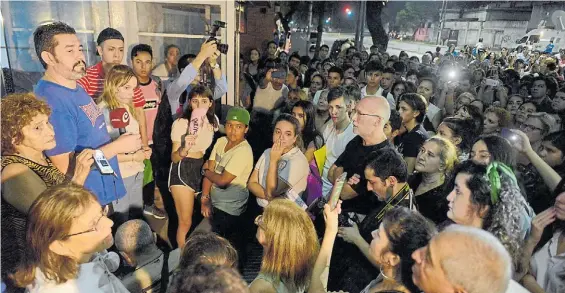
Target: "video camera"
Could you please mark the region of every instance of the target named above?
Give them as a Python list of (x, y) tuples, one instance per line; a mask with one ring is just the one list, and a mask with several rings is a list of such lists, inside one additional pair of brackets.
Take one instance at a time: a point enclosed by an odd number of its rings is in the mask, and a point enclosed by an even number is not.
[(226, 28), (226, 23), (221, 21), (215, 21), (211, 30), (209, 33), (210, 37), (207, 41), (207, 42), (214, 41), (217, 45), (218, 50), (223, 54), (227, 54), (229, 47), (227, 44), (223, 44), (216, 38), (217, 34), (217, 31), (221, 28)]

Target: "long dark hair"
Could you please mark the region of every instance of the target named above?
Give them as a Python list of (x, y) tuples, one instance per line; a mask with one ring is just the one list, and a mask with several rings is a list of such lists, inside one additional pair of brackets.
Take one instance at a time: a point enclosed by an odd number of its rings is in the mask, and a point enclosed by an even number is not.
[[(504, 172), (499, 171), (500, 181), (500, 189), (498, 193), (496, 201), (493, 202), (491, 191), (491, 185), (494, 184), (487, 176), (487, 167), (480, 165), (469, 160), (460, 164), (453, 173), (453, 178), (449, 185), (453, 188), (456, 175), (460, 173), (465, 173), (471, 175), (466, 184), (471, 193), (470, 200), (474, 210), (479, 211), (485, 207), (489, 209), (483, 219), (483, 225), (482, 229), (491, 233), (501, 242), (511, 256), (514, 264), (519, 269), (520, 250), (522, 241), (520, 228), (521, 224), (521, 212), (522, 206), (527, 205), (518, 185)], [(493, 166), (493, 168), (501, 168)]]
[(437, 232), (434, 224), (419, 213), (404, 207), (395, 207), (387, 212), (383, 219), (383, 226), (386, 234), (389, 241), (388, 250), (393, 253), (399, 256), (400, 260), (399, 267), (396, 272), (396, 279), (410, 291), (414, 293), (421, 292), (412, 280), (412, 267), (415, 262), (411, 256), (415, 250), (428, 245), (429, 241)]
[(460, 137), (461, 141), (458, 147), (462, 152), (467, 152), (472, 148), (472, 143), (475, 139), (478, 134), (474, 121), (471, 119), (464, 119), (453, 117), (448, 117), (443, 120), (441, 124), (445, 125), (453, 132), (453, 136)]
[(500, 136), (496, 135), (484, 135), (476, 139), (473, 143), (473, 145), (482, 140), (486, 145), (489, 152), (491, 156), (491, 161), (497, 161), (502, 163), (514, 169), (515, 169), (516, 165), (516, 152), (508, 140)]
[(470, 115), (474, 123), (474, 128), (477, 134), (478, 133), (482, 133), (484, 125), (484, 119), (483, 114), (478, 107), (471, 105), (464, 105), (460, 108), (464, 108), (466, 112)]
[(309, 144), (313, 141), (316, 148), (317, 149), (321, 148), (324, 144), (324, 141), (322, 136), (315, 126), (315, 108), (313, 104), (309, 101), (304, 101), (300, 100), (294, 104), (293, 108), (298, 107), (302, 108), (306, 117), (305, 124), (302, 133), (302, 139), (304, 143), (304, 148), (307, 149)]
[(193, 87), (188, 95), (188, 106), (186, 110), (185, 110), (180, 118), (186, 119), (190, 121), (192, 112), (192, 109), (190, 101), (195, 97), (198, 96), (209, 98), (211, 105), (206, 114), (209, 122), (214, 128), (218, 128), (218, 123), (215, 117), (215, 103), (213, 97), (212, 91), (208, 88), (202, 85), (198, 85)]

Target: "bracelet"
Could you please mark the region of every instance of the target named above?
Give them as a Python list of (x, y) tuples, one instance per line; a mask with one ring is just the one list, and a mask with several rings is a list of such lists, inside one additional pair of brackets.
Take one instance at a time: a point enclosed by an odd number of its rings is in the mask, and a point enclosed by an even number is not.
[(208, 194), (204, 195), (204, 193), (201, 197), (201, 199), (210, 199), (210, 195)]

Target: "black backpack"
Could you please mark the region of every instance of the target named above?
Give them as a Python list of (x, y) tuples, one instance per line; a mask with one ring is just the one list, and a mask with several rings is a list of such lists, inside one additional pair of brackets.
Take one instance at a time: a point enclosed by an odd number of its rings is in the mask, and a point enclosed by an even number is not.
[(161, 181), (167, 181), (168, 179), (169, 168), (171, 163), (172, 141), (170, 137), (172, 129), (172, 125), (174, 121), (171, 113), (171, 108), (166, 90), (165, 90), (161, 98), (161, 102), (158, 107), (157, 114), (154, 124), (153, 135), (153, 157), (152, 159), (154, 175), (155, 179)]

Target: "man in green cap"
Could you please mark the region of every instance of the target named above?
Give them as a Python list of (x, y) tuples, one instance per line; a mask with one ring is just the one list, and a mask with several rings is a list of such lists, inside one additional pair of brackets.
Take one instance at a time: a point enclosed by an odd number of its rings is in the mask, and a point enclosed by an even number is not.
[(218, 139), (207, 162), (203, 165), (203, 182), (201, 202), (202, 215), (210, 220), (212, 231), (229, 240), (233, 243), (239, 243), (236, 238), (239, 233), (240, 217), (246, 209), (249, 193), (247, 187), (247, 181), (253, 169), (253, 155), (251, 147), (245, 138), (249, 125), (250, 115), (246, 109), (234, 107), (227, 112), (225, 128), (226, 136)]

